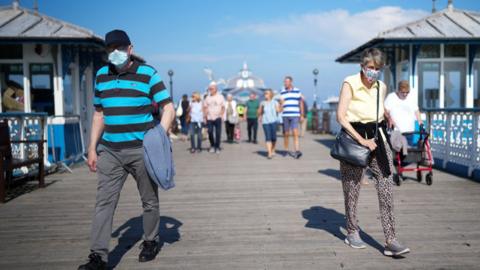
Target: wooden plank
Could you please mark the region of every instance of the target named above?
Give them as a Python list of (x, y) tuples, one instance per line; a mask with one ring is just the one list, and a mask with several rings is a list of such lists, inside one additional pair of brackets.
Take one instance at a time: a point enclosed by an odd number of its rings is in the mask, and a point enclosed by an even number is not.
[[(301, 141), (304, 154), (300, 161), (278, 155), (272, 160), (268, 160), (257, 151), (264, 151), (262, 145), (246, 144), (223, 145), (224, 149), (220, 155), (205, 153), (191, 155), (187, 150), (190, 145), (186, 142), (175, 142), (174, 149), (177, 169), (176, 188), (167, 192), (160, 192), (162, 249), (155, 261), (147, 263), (137, 263), (141, 233), (141, 205), (134, 181), (130, 177), (123, 190), (114, 220), (114, 230), (124, 225), (129, 225), (112, 238), (111, 251), (116, 269), (378, 269), (476, 269), (480, 260), (480, 208), (480, 184), (435, 170), (433, 186), (409, 180), (394, 188), (395, 208), (398, 237), (413, 250), (404, 259), (396, 260), (382, 256), (381, 250), (384, 240), (379, 218), (378, 201), (373, 184), (362, 187), (358, 216), (369, 247), (364, 250), (354, 250), (343, 244), (344, 228), (343, 196), (338, 171), (338, 162), (330, 158), (327, 147), (318, 141), (333, 140), (332, 136), (307, 134)], [(47, 187), (21, 196), (0, 207), (0, 269), (75, 269), (88, 255), (90, 226), (96, 191), (96, 177), (84, 166), (74, 169), (74, 174), (57, 174), (46, 177)]]

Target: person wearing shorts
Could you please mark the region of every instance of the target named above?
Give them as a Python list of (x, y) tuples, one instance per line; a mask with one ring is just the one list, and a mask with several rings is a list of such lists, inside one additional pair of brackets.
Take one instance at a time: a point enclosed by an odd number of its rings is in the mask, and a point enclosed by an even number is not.
[[(303, 155), (300, 151), (299, 140), (299, 126), (300, 122), (304, 121), (304, 114), (303, 97), (299, 89), (294, 87), (292, 83), (293, 81), (292, 77), (286, 76), (284, 80), (284, 89), (280, 92), (281, 98), (281, 102), (283, 121), (284, 143), (285, 151), (290, 155), (296, 159), (300, 158)], [(294, 142), (294, 152), (289, 151), (289, 137), (292, 133)]]
[(261, 102), (260, 106), (258, 110), (258, 116), (261, 116), (262, 124), (264, 131), (266, 144), (267, 154), (267, 159), (272, 159), (275, 154), (275, 147), (277, 139), (276, 133), (277, 127), (278, 114), (281, 110), (280, 106), (276, 100), (273, 100), (273, 93), (271, 89), (267, 89), (264, 94), (265, 96), (265, 100)]

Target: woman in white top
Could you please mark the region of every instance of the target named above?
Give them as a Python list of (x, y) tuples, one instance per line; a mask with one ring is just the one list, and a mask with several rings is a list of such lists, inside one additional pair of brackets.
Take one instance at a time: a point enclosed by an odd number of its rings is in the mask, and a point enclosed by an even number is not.
[[(191, 145), (191, 149), (190, 150), (192, 154), (196, 152), (202, 152), (201, 146), (202, 142), (202, 124), (204, 119), (203, 114), (203, 105), (200, 94), (197, 91), (192, 94), (191, 102), (189, 107), (189, 111), (190, 123), (189, 129)], [(195, 135), (197, 137), (195, 141)], [(197, 143), (195, 146), (196, 141)]]
[[(395, 231), (395, 220), (393, 212), (393, 196), (392, 191), (393, 171), (393, 164), (392, 153), (386, 136), (384, 116), (384, 100), (387, 92), (386, 85), (378, 79), (385, 62), (382, 52), (375, 48), (364, 50), (361, 59), (361, 69), (360, 73), (347, 77), (342, 86), (337, 112), (337, 119), (343, 129), (355, 139), (358, 143), (367, 147), (372, 151), (367, 167), (372, 173), (377, 191), (380, 207), (380, 217), (386, 241), (384, 254), (388, 256), (397, 256), (411, 251), (397, 241)], [(360, 229), (357, 223), (356, 211), (362, 178), (364, 174), (365, 168), (357, 166), (341, 161), (340, 168), (345, 204), (347, 235), (345, 243), (354, 248), (366, 248), (365, 244), (359, 236)], [(379, 133), (375, 141), (374, 137), (377, 120), (379, 124)], [(377, 119), (377, 93), (379, 97), (378, 120)]]
[(281, 110), (281, 107), (277, 101), (273, 99), (273, 93), (271, 89), (267, 89), (264, 93), (265, 97), (265, 100), (261, 102), (258, 111), (258, 115), (261, 119), (265, 137), (267, 152), (267, 158), (270, 159), (275, 155), (275, 147), (277, 139), (276, 133), (277, 127), (278, 114)]
[(227, 100), (225, 104), (225, 112), (224, 117), (226, 130), (227, 140), (228, 143), (233, 143), (234, 139), (234, 133), (235, 125), (236, 125), (238, 121), (237, 108), (237, 104), (232, 95), (228, 93), (227, 98)]

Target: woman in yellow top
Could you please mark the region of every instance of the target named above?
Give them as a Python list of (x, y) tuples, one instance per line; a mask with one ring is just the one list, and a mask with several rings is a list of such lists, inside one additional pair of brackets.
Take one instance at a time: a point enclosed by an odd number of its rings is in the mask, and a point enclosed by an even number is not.
[[(337, 120), (340, 124), (358, 143), (367, 147), (372, 151), (367, 167), (372, 172), (377, 190), (380, 207), (381, 221), (386, 241), (384, 253), (387, 256), (396, 256), (410, 252), (408, 248), (399, 243), (395, 234), (395, 220), (393, 212), (393, 196), (392, 191), (393, 165), (392, 152), (386, 138), (383, 103), (387, 92), (386, 85), (379, 80), (384, 63), (384, 56), (380, 50), (373, 48), (364, 51), (361, 58), (361, 72), (348, 77), (343, 81), (337, 112)], [(361, 183), (365, 168), (357, 166), (341, 161), (340, 166), (341, 177), (344, 194), (347, 229), (345, 243), (354, 248), (366, 248), (365, 244), (359, 236), (360, 229), (357, 223), (356, 211)], [(377, 86), (379, 90), (379, 111), (378, 115), (379, 129), (377, 140), (374, 139), (375, 129), (377, 118)]]

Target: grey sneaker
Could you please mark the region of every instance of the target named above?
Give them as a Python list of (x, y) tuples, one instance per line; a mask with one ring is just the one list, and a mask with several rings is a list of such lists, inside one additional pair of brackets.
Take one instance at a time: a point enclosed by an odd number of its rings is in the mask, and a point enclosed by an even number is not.
[(389, 256), (397, 256), (411, 252), (410, 251), (410, 249), (400, 243), (396, 240), (395, 240), (385, 246), (384, 255)]
[(218, 147), (215, 151), (216, 154), (220, 154), (221, 151)]
[(211, 147), (208, 152), (211, 153), (215, 153), (215, 149), (212, 147)]
[(367, 247), (360, 237), (358, 232), (354, 232), (356, 233), (349, 233), (345, 239), (345, 243), (351, 247), (357, 249), (362, 249)]

